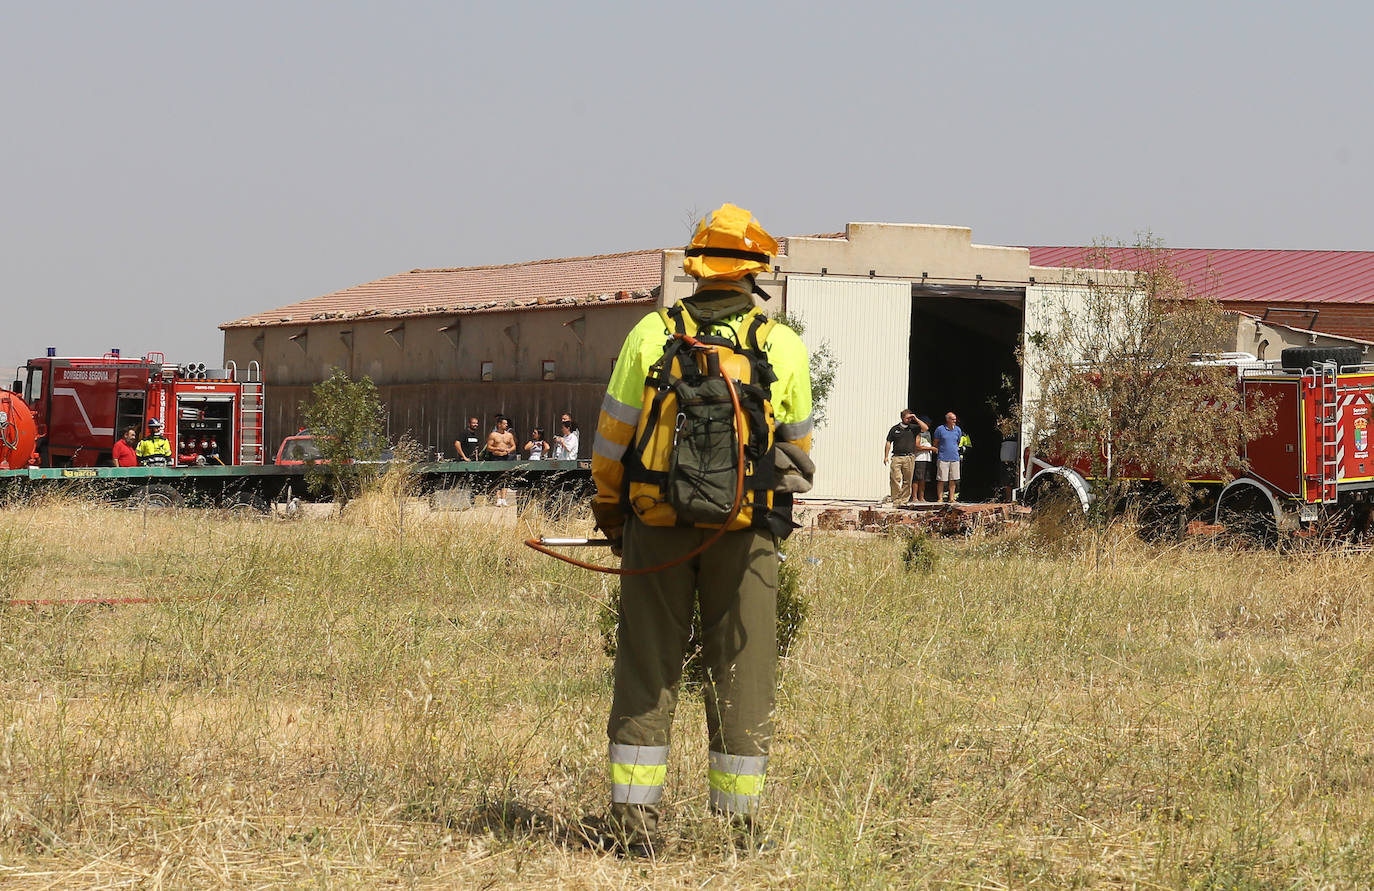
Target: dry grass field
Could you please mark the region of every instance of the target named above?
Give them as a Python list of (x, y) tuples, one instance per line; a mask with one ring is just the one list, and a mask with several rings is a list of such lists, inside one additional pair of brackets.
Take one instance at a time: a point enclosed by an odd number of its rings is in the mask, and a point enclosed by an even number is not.
[(140, 513), (66, 500), (0, 510), (0, 598), (102, 595), (172, 599), (119, 606), (0, 606), (0, 887), (552, 887), (1363, 888), (1374, 874), (1374, 591), (1368, 555), (1149, 547), (1124, 536), (1102, 566), (1066, 547), (1050, 553), (1023, 535), (937, 543), (934, 568), (909, 573), (896, 538), (800, 535), (789, 544), (812, 614), (785, 666), (764, 818), (777, 850), (741, 857), (705, 806), (705, 741), (699, 697), (684, 696), (668, 775), (672, 830), (658, 860), (624, 860), (583, 850), (568, 839), (568, 823), (603, 808), (609, 669), (596, 623), (611, 582), (540, 557), (519, 544), (534, 521), (485, 525), (462, 513), (410, 517), (402, 526), (385, 498), (328, 519), (250, 520), (197, 511)]

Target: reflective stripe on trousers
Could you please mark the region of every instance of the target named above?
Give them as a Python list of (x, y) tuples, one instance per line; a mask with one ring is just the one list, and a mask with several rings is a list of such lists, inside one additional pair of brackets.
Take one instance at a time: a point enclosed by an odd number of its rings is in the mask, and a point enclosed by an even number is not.
[(709, 804), (715, 809), (729, 814), (751, 816), (757, 812), (765, 778), (768, 756), (751, 756), (729, 755), (712, 751), (709, 755)]
[(609, 747), (609, 755), (612, 792), (611, 799), (613, 803), (645, 805), (657, 805), (662, 797), (669, 746), (637, 746), (611, 743)]

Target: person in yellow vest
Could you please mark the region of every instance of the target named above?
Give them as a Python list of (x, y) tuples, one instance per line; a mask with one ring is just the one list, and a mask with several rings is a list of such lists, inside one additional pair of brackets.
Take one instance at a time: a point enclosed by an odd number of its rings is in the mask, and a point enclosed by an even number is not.
[(170, 443), (163, 434), (163, 424), (157, 417), (148, 421), (147, 425), (148, 435), (137, 443), (135, 452), (139, 465), (146, 466), (169, 466), (172, 462), (173, 451)]
[[(797, 333), (764, 317), (754, 304), (755, 275), (769, 270), (778, 245), (747, 210), (726, 204), (701, 221), (685, 253), (684, 270), (698, 281), (694, 294), (670, 308), (647, 316), (626, 336), (604, 398), (593, 443), (594, 517), (627, 570), (660, 566), (697, 549), (725, 525), (727, 530), (699, 556), (658, 572), (622, 576), (612, 710), (608, 721), (611, 807), (607, 821), (590, 821), (622, 850), (651, 850), (659, 825), (677, 692), (696, 606), (701, 614), (705, 709), (709, 741), (708, 804), (740, 830), (741, 843), (757, 842), (754, 832), (770, 747), (776, 684), (777, 541), (791, 531), (791, 493), (809, 489), (812, 412), (808, 353)], [(732, 523), (683, 520), (696, 514), (691, 504), (658, 496), (668, 474), (648, 469), (636, 446), (646, 442), (658, 377), (674, 329), (691, 336), (715, 335), (746, 346), (757, 340), (755, 355), (770, 368), (753, 380), (771, 399), (771, 440), (754, 427), (747, 438), (764, 458), (749, 461), (747, 508)], [(668, 410), (666, 439), (677, 450), (683, 415)], [(794, 489), (781, 481), (800, 464), (808, 481)], [(731, 470), (726, 505), (732, 501), (736, 481)]]

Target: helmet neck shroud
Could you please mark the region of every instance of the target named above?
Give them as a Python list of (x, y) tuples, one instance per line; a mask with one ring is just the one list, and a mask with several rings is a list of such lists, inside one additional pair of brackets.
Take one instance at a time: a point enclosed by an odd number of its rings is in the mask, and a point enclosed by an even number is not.
[(725, 318), (748, 311), (755, 305), (751, 294), (755, 291), (753, 277), (749, 276), (741, 280), (721, 281), (707, 279), (699, 282), (695, 293), (681, 301), (698, 326), (711, 325)]

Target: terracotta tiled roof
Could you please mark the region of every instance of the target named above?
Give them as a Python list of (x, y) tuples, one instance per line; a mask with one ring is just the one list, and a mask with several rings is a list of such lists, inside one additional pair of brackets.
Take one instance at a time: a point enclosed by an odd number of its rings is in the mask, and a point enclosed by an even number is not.
[[(1374, 303), (1374, 252), (1355, 251), (1202, 249), (1168, 249), (1169, 260), (1180, 276), (1216, 300), (1265, 303)], [(1031, 264), (1035, 266), (1068, 267), (1094, 265), (1085, 257), (1092, 249), (1081, 247), (1029, 247)], [(1108, 252), (1114, 268), (1130, 269), (1134, 248), (1110, 248)]]
[(596, 256), (544, 260), (515, 264), (444, 269), (416, 269), (221, 324), (221, 328), (305, 324), (355, 318), (503, 311), (618, 302), (650, 302), (661, 283), (663, 251), (655, 249)]

